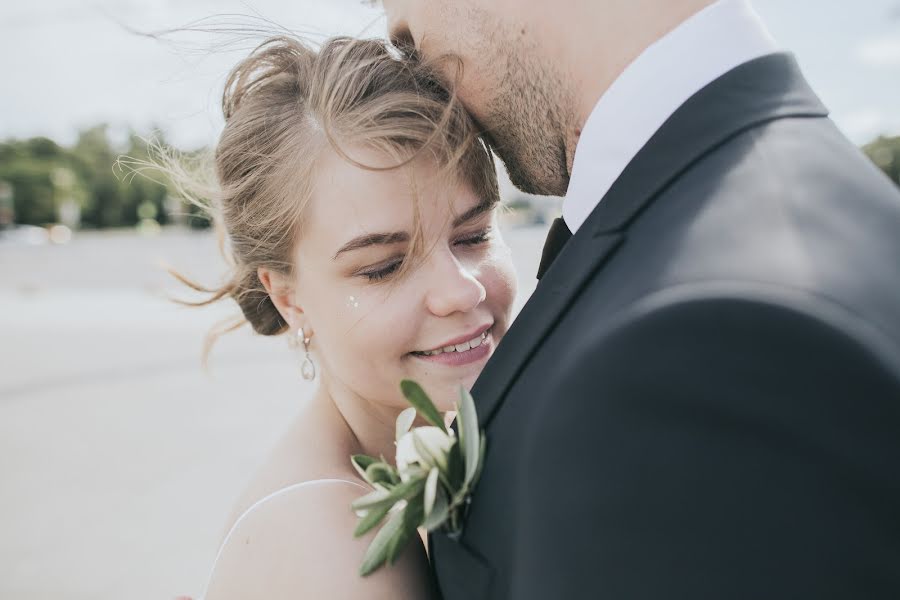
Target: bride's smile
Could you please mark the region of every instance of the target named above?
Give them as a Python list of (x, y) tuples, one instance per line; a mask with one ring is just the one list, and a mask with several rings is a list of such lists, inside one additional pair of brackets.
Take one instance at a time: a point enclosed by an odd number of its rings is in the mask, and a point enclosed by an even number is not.
[[(489, 355), (493, 339), (489, 337), (491, 324), (478, 328), (478, 332), (474, 335), (463, 335), (440, 344), (429, 350), (413, 351), (411, 355), (437, 361), (435, 357), (442, 356), (447, 360), (439, 360), (447, 364), (465, 364)], [(466, 358), (459, 358), (451, 362), (446, 362), (450, 359), (454, 359), (453, 355)]]

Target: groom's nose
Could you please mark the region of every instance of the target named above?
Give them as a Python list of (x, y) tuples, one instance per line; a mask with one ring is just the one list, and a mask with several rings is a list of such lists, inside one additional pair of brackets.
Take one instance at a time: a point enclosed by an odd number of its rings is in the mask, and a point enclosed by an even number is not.
[(472, 310), (486, 299), (486, 290), (473, 271), (459, 261), (452, 251), (447, 250), (440, 252), (436, 251), (429, 262), (429, 278), (425, 301), (429, 311), (436, 316), (447, 316), (455, 312), (466, 312)]

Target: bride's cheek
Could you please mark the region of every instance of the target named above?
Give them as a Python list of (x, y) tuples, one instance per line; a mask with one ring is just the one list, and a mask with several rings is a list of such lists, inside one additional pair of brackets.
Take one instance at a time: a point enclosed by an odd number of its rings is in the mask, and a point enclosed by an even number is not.
[(510, 324), (518, 288), (516, 273), (510, 261), (502, 257), (491, 264), (491, 269), (485, 272), (486, 276), (484, 283), (486, 290), (486, 299), (492, 313), (497, 322), (497, 328), (496, 332), (498, 340), (503, 337)]
[(349, 294), (346, 298), (343, 304), (348, 309), (354, 311), (360, 308), (361, 295)]
[(515, 297), (517, 289), (517, 278), (510, 250), (505, 244), (494, 249), (488, 256), (485, 266), (485, 271), (489, 273), (495, 287), (495, 292), (504, 298), (508, 298), (509, 303)]

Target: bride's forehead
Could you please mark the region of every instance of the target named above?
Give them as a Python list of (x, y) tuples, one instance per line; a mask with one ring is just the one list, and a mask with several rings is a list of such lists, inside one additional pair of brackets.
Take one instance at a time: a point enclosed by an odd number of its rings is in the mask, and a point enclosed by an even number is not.
[(422, 190), (411, 192), (407, 195), (393, 195), (374, 192), (336, 198), (321, 210), (312, 210), (314, 226), (319, 227), (327, 223), (326, 229), (335, 232), (379, 232), (412, 231), (417, 223), (425, 230), (440, 229), (469, 208), (468, 203), (461, 202), (461, 197), (455, 200), (448, 194), (435, 195)]
[(310, 212), (332, 221), (339, 216), (342, 221), (357, 220), (366, 223), (394, 222), (398, 219), (412, 219), (417, 207), (421, 217), (449, 215), (466, 210), (473, 199), (466, 186), (460, 185), (459, 176), (443, 173), (435, 164), (422, 160), (415, 160), (401, 167), (389, 169), (373, 169), (357, 166), (346, 160), (333, 158), (322, 163), (318, 172)]

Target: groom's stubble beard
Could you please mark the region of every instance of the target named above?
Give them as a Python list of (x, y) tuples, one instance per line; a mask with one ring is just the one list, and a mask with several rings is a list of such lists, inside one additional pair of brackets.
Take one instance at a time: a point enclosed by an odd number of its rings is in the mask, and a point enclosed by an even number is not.
[(574, 120), (574, 95), (570, 90), (570, 85), (549, 62), (541, 57), (539, 48), (524, 35), (511, 33), (507, 28), (494, 21), (491, 31), (490, 53), (481, 55), (497, 57), (495, 74), (499, 83), (495, 94), (487, 104), (484, 122), (488, 144), (503, 162), (512, 183), (523, 192), (539, 195), (565, 196), (569, 181), (569, 163), (567, 150), (570, 146), (570, 134)]

